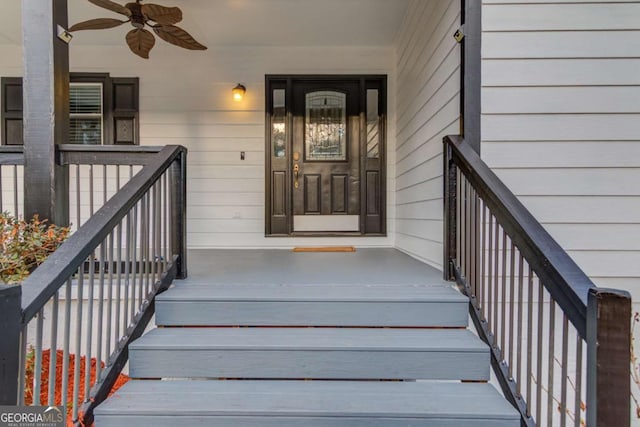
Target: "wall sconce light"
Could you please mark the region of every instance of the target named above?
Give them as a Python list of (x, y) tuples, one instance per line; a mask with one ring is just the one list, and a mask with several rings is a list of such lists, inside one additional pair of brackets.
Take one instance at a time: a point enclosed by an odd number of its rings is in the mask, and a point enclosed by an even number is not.
[(246, 92), (246, 88), (245, 86), (241, 84), (237, 84), (232, 90), (232, 94), (233, 98), (234, 101), (238, 102), (242, 101), (243, 98)]

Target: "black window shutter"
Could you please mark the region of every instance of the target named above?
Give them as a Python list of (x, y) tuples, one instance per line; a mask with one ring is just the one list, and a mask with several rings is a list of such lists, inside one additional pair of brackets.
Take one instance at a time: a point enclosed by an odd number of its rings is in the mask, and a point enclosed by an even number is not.
[(0, 82), (1, 90), (2, 105), (0, 114), (1, 118), (2, 130), (1, 141), (2, 145), (23, 145), (23, 101), (22, 78), (18, 77), (2, 77)]
[(112, 106), (111, 116), (112, 130), (112, 138), (113, 144), (120, 145), (130, 145), (139, 144), (139, 78), (111, 78), (112, 86), (112, 94), (111, 98)]
[[(109, 78), (106, 73), (99, 78), (87, 75), (73, 75), (71, 81), (100, 81), (105, 85), (104, 102), (105, 144), (135, 145), (139, 144), (139, 78)], [(23, 124), (22, 77), (2, 77), (0, 81), (1, 89), (1, 103), (0, 118), (2, 126), (1, 141), (2, 145), (23, 145)]]

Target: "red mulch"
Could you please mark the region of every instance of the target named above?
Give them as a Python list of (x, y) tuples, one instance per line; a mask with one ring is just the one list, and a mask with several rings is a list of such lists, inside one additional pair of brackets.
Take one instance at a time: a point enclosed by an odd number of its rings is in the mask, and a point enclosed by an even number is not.
[[(71, 403), (73, 400), (73, 384), (75, 368), (75, 355), (69, 354), (68, 383), (68, 392), (63, 404), (61, 399), (62, 387), (62, 376), (63, 354), (63, 350), (57, 350), (56, 355), (56, 373), (55, 396), (55, 405), (67, 405), (67, 426), (73, 426), (71, 415)], [(44, 350), (42, 353), (42, 369), (40, 391), (40, 405), (48, 405), (49, 376), (50, 350)], [(33, 405), (34, 358), (28, 358), (26, 366), (26, 376), (25, 405)], [(86, 367), (85, 358), (83, 355), (80, 360), (79, 398), (78, 403), (79, 407), (84, 401), (85, 391)], [(129, 380), (128, 376), (120, 374), (110, 394), (111, 395)], [(91, 358), (90, 381), (91, 387), (95, 383), (96, 367), (96, 358)], [(105, 364), (101, 361), (101, 368)]]

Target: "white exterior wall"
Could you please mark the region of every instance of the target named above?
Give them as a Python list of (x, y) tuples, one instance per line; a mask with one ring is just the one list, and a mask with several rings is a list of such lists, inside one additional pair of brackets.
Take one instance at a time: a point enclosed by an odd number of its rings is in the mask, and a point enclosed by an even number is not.
[(554, 2), (531, 0), (527, 2), (483, 0), (482, 157), (590, 277), (600, 286), (628, 289), (640, 299), (640, 135), (640, 1), (558, 1)]
[(396, 42), (396, 58), (398, 81), (397, 105), (396, 164), (396, 247), (438, 268), (442, 268), (443, 246), (443, 190), (442, 171), (443, 137), (449, 134), (459, 134), (460, 97), (460, 48), (452, 36), (460, 24), (460, 0), (436, 0), (427, 2), (415, 0), (410, 4)]
[[(123, 42), (120, 46), (94, 46), (72, 45), (70, 53), (71, 72), (109, 72), (112, 76), (140, 77), (140, 132), (142, 145), (180, 144), (188, 147), (188, 246), (192, 248), (237, 247), (290, 247), (296, 245), (325, 245), (392, 246), (394, 229), (395, 145), (394, 51), (392, 47), (270, 47), (213, 48), (203, 52), (186, 51), (159, 41), (151, 53), (151, 59), (143, 60), (130, 53)], [(264, 238), (264, 157), (265, 119), (264, 82), (265, 74), (388, 74), (388, 154), (387, 237), (345, 238)], [(0, 44), (0, 76), (22, 76), (21, 48)], [(240, 82), (248, 88), (245, 99), (238, 104), (231, 99), (231, 88)], [(245, 161), (240, 160), (240, 151), (246, 152)]]

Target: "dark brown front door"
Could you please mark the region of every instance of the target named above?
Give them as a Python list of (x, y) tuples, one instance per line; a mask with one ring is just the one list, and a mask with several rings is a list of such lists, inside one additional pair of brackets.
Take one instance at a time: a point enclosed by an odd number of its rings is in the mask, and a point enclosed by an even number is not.
[(292, 159), (293, 181), (293, 232), (360, 232), (360, 146), (359, 85), (354, 82), (306, 82), (294, 85), (293, 114), (293, 148)]
[(267, 120), (266, 173), (266, 235), (330, 235), (341, 234), (374, 235), (384, 234), (385, 170), (384, 130), (386, 103), (386, 78), (382, 76), (266, 76)]

